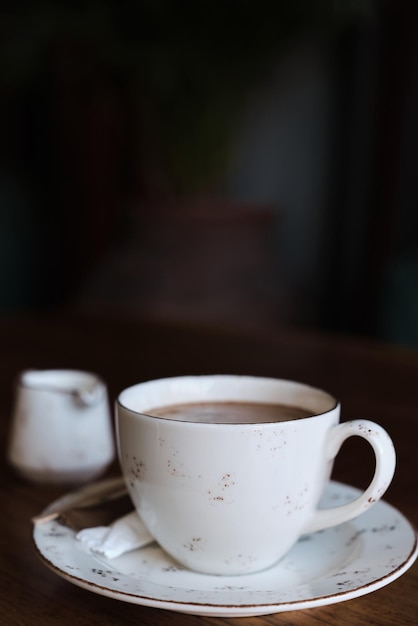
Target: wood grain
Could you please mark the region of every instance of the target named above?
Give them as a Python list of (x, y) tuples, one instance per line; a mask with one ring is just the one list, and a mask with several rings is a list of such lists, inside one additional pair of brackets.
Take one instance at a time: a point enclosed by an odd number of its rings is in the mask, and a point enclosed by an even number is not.
[[(32, 544), (30, 519), (54, 499), (69, 490), (63, 487), (48, 488), (30, 485), (15, 475), (5, 460), (13, 401), (13, 386), (18, 373), (25, 368), (71, 367), (96, 371), (107, 382), (112, 400), (125, 387), (140, 381), (163, 376), (199, 373), (242, 373), (295, 379), (322, 387), (334, 393), (342, 402), (344, 419), (363, 417), (378, 421), (389, 431), (397, 447), (398, 465), (396, 476), (384, 499), (399, 508), (416, 526), (418, 522), (416, 437), (418, 433), (418, 352), (334, 336), (315, 334), (289, 328), (272, 331), (210, 328), (166, 324), (131, 317), (117, 318), (68, 316), (12, 319), (0, 319), (0, 441), (2, 447), (0, 481), (2, 508), (0, 519), (0, 624), (23, 626), (85, 626), (93, 624), (120, 625), (162, 625), (225, 624), (236, 623), (234, 619), (190, 616), (133, 605), (102, 597), (71, 585), (48, 570), (38, 558)], [(418, 567), (416, 563), (405, 575), (383, 589), (354, 600), (319, 608), (245, 619), (252, 626), (280, 624), (304, 626), (374, 624), (385, 626), (404, 626), (418, 623)], [(334, 478), (361, 487), (365, 486), (373, 470), (372, 454), (360, 440), (352, 440), (343, 446), (335, 467)]]

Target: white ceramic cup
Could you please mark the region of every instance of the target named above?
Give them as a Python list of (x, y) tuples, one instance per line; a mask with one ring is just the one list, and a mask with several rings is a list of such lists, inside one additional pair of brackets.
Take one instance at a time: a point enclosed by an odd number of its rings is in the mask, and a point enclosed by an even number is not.
[[(234, 575), (255, 572), (273, 565), (288, 551), (301, 535), (336, 525), (358, 516), (380, 499), (390, 483), (395, 469), (395, 451), (389, 435), (378, 425), (364, 419), (339, 424), (340, 406), (337, 400), (326, 392), (299, 383), (276, 379), (222, 375), (172, 378), (142, 383), (124, 390), (117, 401), (117, 435), (120, 463), (132, 501), (149, 531), (163, 548), (180, 563), (190, 569), (211, 574)], [(313, 416), (286, 421), (248, 424), (197, 423), (150, 416), (151, 409), (174, 404), (207, 401), (255, 402), (287, 404), (308, 409)], [(375, 474), (367, 490), (351, 503), (325, 510), (317, 510), (321, 495), (330, 476), (334, 459), (344, 441), (351, 436), (361, 436), (371, 444), (376, 458)]]
[(58, 370), (29, 370), (21, 373), (17, 382), (13, 415), (8, 454), (9, 461), (21, 475), (30, 480), (43, 483), (74, 483), (85, 482), (99, 476), (107, 468), (114, 458), (115, 450), (112, 422), (106, 387), (102, 380), (93, 373), (75, 370)]

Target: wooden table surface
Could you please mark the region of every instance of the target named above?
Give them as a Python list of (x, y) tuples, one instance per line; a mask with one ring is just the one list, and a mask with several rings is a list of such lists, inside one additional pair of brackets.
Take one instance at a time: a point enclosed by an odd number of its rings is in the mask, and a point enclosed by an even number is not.
[[(69, 489), (33, 486), (18, 478), (5, 462), (8, 435), (13, 402), (13, 385), (19, 372), (27, 368), (78, 368), (97, 372), (106, 380), (112, 400), (125, 387), (143, 380), (172, 375), (208, 373), (230, 373), (262, 375), (294, 379), (325, 388), (335, 394), (342, 402), (342, 420), (365, 417), (379, 422), (392, 435), (398, 455), (397, 473), (384, 499), (399, 509), (415, 526), (418, 522), (417, 473), (418, 391), (418, 351), (390, 347), (355, 340), (288, 329), (269, 331), (246, 331), (165, 324), (127, 317), (119, 318), (67, 316), (11, 319), (0, 319), (0, 429), (2, 452), (0, 479), (2, 503), (0, 519), (0, 624), (26, 626), (57, 626), (177, 624), (181, 625), (232, 623), (233, 618), (213, 618), (188, 615), (134, 605), (98, 595), (73, 585), (53, 573), (39, 560), (32, 543), (31, 516)], [(259, 617), (240, 618), (255, 626), (278, 624), (311, 626), (321, 624), (349, 625), (368, 624), (411, 626), (418, 623), (418, 567), (416, 563), (403, 576), (384, 588), (359, 598), (323, 607)], [(334, 478), (362, 488), (369, 481), (373, 468), (372, 454), (365, 444), (356, 437), (345, 444), (335, 465)]]

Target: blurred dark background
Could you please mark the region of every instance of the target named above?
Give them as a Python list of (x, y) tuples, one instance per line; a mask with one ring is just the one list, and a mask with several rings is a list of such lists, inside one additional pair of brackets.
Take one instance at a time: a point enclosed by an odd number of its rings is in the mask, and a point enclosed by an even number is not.
[(418, 13), (415, 0), (356, 0), (201, 2), (150, 0), (108, 2), (16, 2), (0, 11), (0, 314), (22, 314), (46, 310), (131, 311), (163, 318), (231, 324), (279, 325), (285, 323), (376, 338), (418, 347), (418, 197), (416, 181), (418, 127), (417, 43)]

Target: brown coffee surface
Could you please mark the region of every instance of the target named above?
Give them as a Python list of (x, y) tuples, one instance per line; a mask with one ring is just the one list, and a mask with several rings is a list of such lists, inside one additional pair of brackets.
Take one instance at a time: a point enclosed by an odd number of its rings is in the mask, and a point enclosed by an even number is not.
[(247, 424), (286, 421), (298, 419), (310, 416), (313, 412), (299, 407), (280, 404), (274, 404), (243, 402), (204, 402), (200, 403), (189, 403), (170, 405), (156, 408), (145, 412), (149, 415), (180, 421), (204, 423), (231, 424)]

